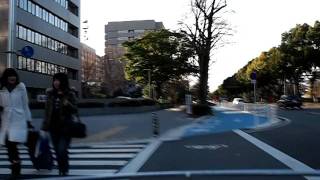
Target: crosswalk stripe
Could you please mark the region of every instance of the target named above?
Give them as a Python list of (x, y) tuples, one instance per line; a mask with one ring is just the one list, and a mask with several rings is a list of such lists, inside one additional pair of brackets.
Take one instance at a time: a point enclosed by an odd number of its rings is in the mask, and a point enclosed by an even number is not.
[[(118, 160), (112, 161), (98, 161), (86, 160), (84, 161), (73, 160), (69, 161), (70, 165), (83, 166), (122, 166), (126, 164), (127, 164), (128, 161), (122, 161)], [(27, 161), (23, 160), (21, 164), (24, 165), (29, 166), (27, 165), (32, 165), (32, 163), (31, 161)], [(8, 161), (0, 161), (0, 165), (9, 165), (12, 164)]]
[[(90, 169), (70, 169), (69, 171), (69, 175), (91, 175), (104, 174), (106, 173), (111, 175), (112, 174), (116, 173), (118, 170), (112, 169), (107, 169), (103, 170), (99, 169), (100, 170)], [(58, 170), (54, 169), (50, 171), (48, 170), (44, 170), (38, 171), (34, 169), (28, 169), (24, 168), (21, 170), (21, 174), (26, 175), (41, 175), (54, 176), (58, 175)], [(0, 174), (10, 174), (11, 172), (9, 168), (0, 168)]]
[(142, 145), (139, 144), (135, 145), (129, 144), (131, 145), (92, 145), (89, 147), (94, 148), (143, 148), (147, 145), (142, 144)]
[[(134, 153), (139, 152), (142, 150), (140, 149), (69, 149), (69, 153), (112, 153), (116, 152), (121, 153)], [(27, 150), (23, 150), (19, 149), (19, 153), (23, 154), (24, 153), (28, 153), (28, 151)], [(7, 150), (0, 150), (0, 154), (6, 154), (7, 152)]]
[[(86, 153), (82, 154), (69, 154), (69, 158), (79, 159), (86, 158), (100, 159), (101, 158), (111, 158), (115, 159), (120, 158), (131, 158), (135, 157), (136, 154), (129, 153), (115, 154), (107, 153), (103, 153), (93, 154)], [(25, 154), (20, 155), (21, 158), (29, 158), (29, 155)], [(0, 159), (4, 159), (9, 157), (6, 155), (0, 155)]]
[[(71, 146), (70, 149), (90, 149), (94, 148), (92, 149), (99, 148), (120, 148), (118, 149), (123, 148), (142, 148), (146, 147), (147, 144), (113, 144), (107, 145), (99, 144), (97, 145), (92, 145), (84, 146), (86, 145), (76, 146)], [(18, 149), (21, 150), (27, 150), (27, 147), (23, 145), (18, 145)], [(6, 148), (4, 147), (0, 147), (0, 150), (6, 150)]]
[[(92, 144), (74, 145), (68, 149), (69, 153), (69, 165), (70, 163), (69, 175), (74, 175), (78, 176), (85, 175), (114, 174), (118, 172), (121, 168), (127, 165), (131, 159), (135, 158), (137, 154), (141, 152), (146, 146), (147, 148), (148, 143), (126, 143), (122, 144)], [(27, 147), (23, 145), (19, 145), (18, 148), (20, 155), (21, 160), (22, 170), (21, 174), (26, 175), (35, 175), (33, 176), (41, 175), (45, 177), (55, 176), (58, 175), (58, 170), (56, 159), (54, 162), (55, 166), (54, 166), (52, 171), (46, 170), (42, 170), (38, 171), (33, 168), (33, 163), (31, 162)], [(10, 174), (10, 162), (8, 161), (7, 150), (5, 147), (0, 147), (0, 174), (3, 175)], [(54, 150), (51, 145), (51, 150), (53, 154), (53, 158), (55, 159), (55, 154)]]

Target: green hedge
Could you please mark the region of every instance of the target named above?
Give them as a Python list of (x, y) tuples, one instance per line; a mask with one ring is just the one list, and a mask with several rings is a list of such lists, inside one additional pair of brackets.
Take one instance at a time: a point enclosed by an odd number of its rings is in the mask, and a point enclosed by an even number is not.
[(156, 102), (150, 99), (126, 99), (124, 100), (120, 100), (112, 102), (107, 105), (110, 107), (130, 107), (147, 106), (151, 106), (156, 104)]
[(211, 115), (213, 114), (212, 109), (209, 105), (201, 104), (193, 104), (192, 107), (192, 114), (196, 116)]

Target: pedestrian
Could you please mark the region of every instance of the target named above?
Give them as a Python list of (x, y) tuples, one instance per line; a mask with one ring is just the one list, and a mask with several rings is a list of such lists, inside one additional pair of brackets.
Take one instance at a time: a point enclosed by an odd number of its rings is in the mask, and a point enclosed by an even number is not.
[(0, 139), (0, 144), (6, 146), (9, 160), (11, 164), (11, 179), (17, 179), (21, 174), (21, 163), (17, 146), (20, 143), (24, 143), (27, 141), (28, 129), (32, 127), (31, 122), (31, 115), (28, 103), (28, 97), (26, 88), (24, 84), (19, 81), (19, 77), (16, 71), (11, 68), (6, 68), (1, 78), (0, 95), (1, 124)]
[(71, 138), (68, 132), (70, 131), (70, 126), (74, 114), (77, 113), (76, 97), (74, 91), (70, 88), (67, 74), (62, 73), (58, 73), (53, 76), (52, 86), (53, 87), (47, 90), (47, 98), (45, 110), (45, 118), (42, 125), (42, 130), (45, 132), (49, 132), (56, 155), (59, 171), (59, 175), (64, 176), (68, 175), (69, 168), (69, 164), (68, 149), (71, 142)]

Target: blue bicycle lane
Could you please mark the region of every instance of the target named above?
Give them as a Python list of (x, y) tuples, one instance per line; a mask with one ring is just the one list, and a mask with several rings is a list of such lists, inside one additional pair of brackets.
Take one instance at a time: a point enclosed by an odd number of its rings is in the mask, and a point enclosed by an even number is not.
[(207, 134), (218, 133), (230, 131), (237, 129), (252, 129), (258, 126), (269, 122), (267, 117), (259, 116), (254, 115), (248, 112), (241, 111), (233, 109), (223, 107), (219, 106), (215, 106), (217, 107), (213, 107), (214, 116), (213, 116), (208, 119), (200, 121), (196, 123), (192, 126), (188, 128), (184, 131), (183, 137), (193, 136)]

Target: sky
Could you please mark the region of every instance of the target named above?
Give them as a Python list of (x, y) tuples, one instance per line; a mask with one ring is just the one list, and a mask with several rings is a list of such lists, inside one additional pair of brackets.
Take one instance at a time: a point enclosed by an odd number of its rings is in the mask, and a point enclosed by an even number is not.
[[(316, 20), (320, 20), (320, 15), (319, 10), (320, 4), (320, 0), (227, 0), (227, 9), (230, 13), (226, 14), (225, 17), (233, 29), (233, 35), (227, 38), (228, 43), (223, 47), (213, 52), (212, 60), (214, 61), (209, 71), (209, 82), (210, 91), (214, 91), (218, 86), (222, 84), (223, 80), (237, 72), (242, 67), (255, 57), (259, 56), (261, 52), (267, 51), (271, 48), (279, 45), (281, 41), (281, 34), (291, 29), (297, 24), (307, 23), (312, 26)], [(148, 20), (152, 19), (156, 21), (162, 21), (166, 29), (175, 30), (179, 29), (178, 21), (182, 20), (185, 15), (190, 14), (190, 0), (81, 0), (81, 22), (88, 20), (88, 40), (81, 39), (83, 42), (95, 49), (98, 55), (104, 55), (104, 27), (108, 22), (113, 21)], [(193, 83), (197, 80), (193, 79)], [(82, 38), (84, 34), (82, 31)]]

